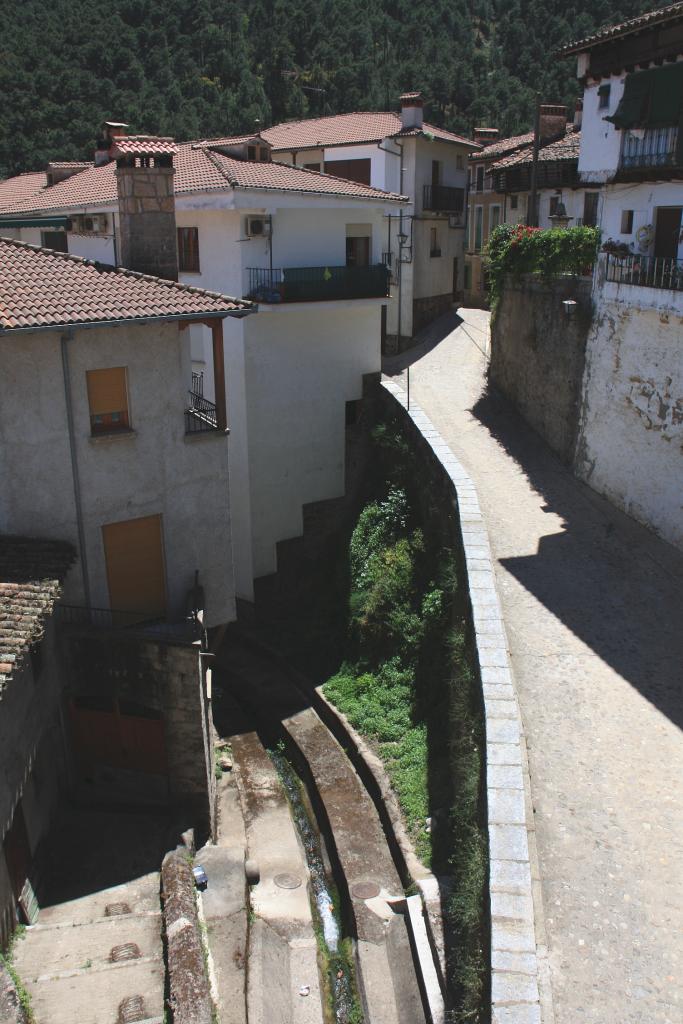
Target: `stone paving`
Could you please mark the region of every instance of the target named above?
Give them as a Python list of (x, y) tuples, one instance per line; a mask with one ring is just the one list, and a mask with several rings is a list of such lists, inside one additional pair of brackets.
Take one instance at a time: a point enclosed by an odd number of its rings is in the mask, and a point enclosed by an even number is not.
[[(538, 857), (535, 903), (538, 951), (546, 970), (541, 997), (543, 1024), (679, 1024), (683, 1019), (682, 925), (683, 919), (683, 695), (683, 557), (576, 480), (502, 398), (486, 393), (488, 314), (478, 310), (461, 310), (424, 333), (422, 346), (390, 361), (384, 369), (405, 389), (408, 360), (411, 392), (474, 481), (488, 530), (526, 739), (531, 784), (530, 845)], [(514, 1014), (499, 1018), (518, 1024)]]

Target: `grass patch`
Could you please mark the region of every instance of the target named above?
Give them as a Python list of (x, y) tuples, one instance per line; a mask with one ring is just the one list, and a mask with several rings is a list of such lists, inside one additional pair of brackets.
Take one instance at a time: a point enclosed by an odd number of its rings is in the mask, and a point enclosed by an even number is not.
[(35, 1024), (35, 1018), (32, 1007), (30, 995), (12, 962), (15, 946), (25, 936), (26, 926), (18, 925), (13, 935), (5, 955), (0, 953), (0, 963), (4, 965), (15, 987), (24, 1019), (26, 1024)]

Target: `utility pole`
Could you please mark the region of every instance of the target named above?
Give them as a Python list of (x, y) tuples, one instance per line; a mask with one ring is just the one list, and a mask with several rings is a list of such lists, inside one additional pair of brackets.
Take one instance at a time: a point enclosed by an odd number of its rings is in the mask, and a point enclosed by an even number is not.
[(538, 227), (537, 206), (537, 177), (538, 159), (540, 143), (540, 93), (536, 94), (534, 129), (533, 153), (531, 173), (531, 181), (529, 202), (527, 210), (526, 225), (535, 227)]

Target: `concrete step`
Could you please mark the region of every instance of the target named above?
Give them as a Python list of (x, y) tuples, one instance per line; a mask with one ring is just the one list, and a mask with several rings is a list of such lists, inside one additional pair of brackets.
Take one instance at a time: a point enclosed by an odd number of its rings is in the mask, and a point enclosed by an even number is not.
[(81, 971), (85, 965), (92, 970), (117, 966), (125, 957), (127, 962), (151, 957), (161, 959), (161, 916), (135, 917), (128, 915), (75, 925), (67, 934), (59, 929), (34, 926), (27, 930), (26, 940), (16, 943), (15, 962), (22, 977), (46, 976)]

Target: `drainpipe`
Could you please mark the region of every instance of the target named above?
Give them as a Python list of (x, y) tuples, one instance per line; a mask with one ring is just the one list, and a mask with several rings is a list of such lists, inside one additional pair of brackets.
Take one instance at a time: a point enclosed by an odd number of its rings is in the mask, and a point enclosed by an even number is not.
[(91, 609), (91, 599), (82, 509), (81, 493), (75, 440), (70, 380), (68, 343), (73, 337), (73, 329), (69, 328), (67, 332), (61, 336), (61, 352), (65, 402), (66, 410), (75, 505), (78, 538), (80, 553), (85, 600), (87, 609)]

